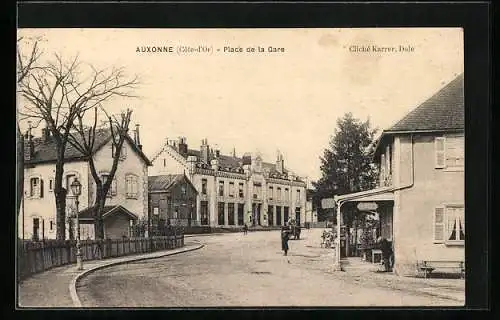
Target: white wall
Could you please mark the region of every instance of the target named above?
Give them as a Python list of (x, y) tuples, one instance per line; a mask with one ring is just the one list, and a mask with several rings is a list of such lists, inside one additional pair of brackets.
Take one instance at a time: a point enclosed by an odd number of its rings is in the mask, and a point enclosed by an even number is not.
[(173, 174), (179, 174), (185, 171), (187, 176), (188, 172), (187, 161), (175, 151), (170, 145), (165, 145), (159, 155), (154, 158), (153, 162), (153, 166), (149, 168), (149, 175), (154, 176), (158, 175)]
[[(40, 239), (42, 235), (42, 221), (44, 221), (45, 238), (53, 240), (56, 236), (56, 210), (54, 193), (49, 190), (49, 180), (55, 177), (55, 163), (36, 165), (32, 168), (25, 168), (24, 189), (24, 238), (29, 240), (32, 236), (34, 218), (40, 218)], [(107, 199), (106, 205), (121, 205), (140, 217), (147, 216), (148, 180), (148, 167), (139, 155), (135, 153), (128, 142), (123, 146), (127, 149), (125, 159), (119, 163), (115, 176), (117, 183), (117, 195)], [(69, 162), (64, 165), (63, 185), (65, 188), (65, 177), (70, 174), (76, 174), (82, 185), (82, 192), (79, 198), (80, 210), (94, 204), (95, 198), (95, 185), (87, 162)], [(112, 164), (111, 151), (111, 142), (96, 153), (94, 157), (97, 172), (109, 172)], [(126, 198), (126, 190), (125, 177), (127, 173), (132, 173), (138, 176), (138, 197), (133, 199)], [(32, 177), (42, 178), (44, 191), (42, 198), (34, 197), (29, 197), (30, 181)], [(21, 209), (18, 225), (19, 237), (23, 237), (23, 218)], [(74, 205), (74, 199), (68, 196), (67, 201), (68, 213)], [(50, 230), (51, 220), (54, 228)], [(68, 237), (68, 228), (65, 229)], [(69, 196), (72, 191), (68, 191)]]
[[(105, 205), (121, 205), (138, 216), (147, 216), (147, 195), (148, 191), (147, 186), (148, 171), (147, 166), (137, 152), (134, 152), (128, 141), (123, 146), (126, 150), (124, 159), (119, 161), (115, 175), (117, 191), (115, 196), (109, 197), (110, 191)], [(112, 149), (111, 141), (94, 155), (94, 164), (98, 173), (108, 173), (111, 169), (113, 160), (111, 155)], [(137, 197), (133, 198), (127, 197), (126, 192), (126, 176), (130, 174), (136, 175), (138, 179), (138, 192)], [(92, 204), (95, 200), (95, 193), (96, 187), (92, 177), (90, 174), (90, 183), (92, 186)]]
[[(55, 238), (56, 234), (56, 210), (54, 192), (49, 190), (50, 179), (54, 179), (55, 173), (55, 163), (43, 164), (36, 165), (32, 168), (25, 168), (24, 187), (24, 239), (30, 239), (33, 234), (33, 218), (39, 218), (40, 224), (40, 229), (39, 236), (42, 237), (42, 226), (44, 223), (44, 232), (45, 238), (50, 239)], [(76, 174), (82, 185), (82, 193), (79, 199), (80, 203), (80, 209), (88, 207), (88, 167), (86, 163), (82, 162), (69, 162), (64, 165), (63, 187), (66, 187), (65, 182), (65, 177), (70, 174)], [(37, 177), (43, 180), (43, 197), (30, 197), (30, 178)], [(22, 237), (23, 224), (22, 209), (19, 221), (19, 237)], [(68, 191), (67, 208), (71, 209), (74, 203), (71, 197), (71, 191)], [(50, 227), (51, 220), (53, 224), (52, 231)]]

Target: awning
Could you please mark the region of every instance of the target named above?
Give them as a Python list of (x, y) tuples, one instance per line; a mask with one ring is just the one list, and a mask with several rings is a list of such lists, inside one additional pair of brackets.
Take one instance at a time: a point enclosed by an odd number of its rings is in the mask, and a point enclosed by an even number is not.
[(378, 188), (360, 192), (342, 195), (334, 196), (334, 200), (337, 202), (348, 202), (352, 201), (359, 202), (365, 202), (388, 201), (394, 201), (394, 192), (393, 194), (394, 188), (392, 187), (384, 187), (382, 188)]

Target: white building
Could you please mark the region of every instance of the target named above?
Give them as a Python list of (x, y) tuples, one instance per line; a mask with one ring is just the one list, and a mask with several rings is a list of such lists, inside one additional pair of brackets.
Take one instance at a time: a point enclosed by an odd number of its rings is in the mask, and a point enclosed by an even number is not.
[(156, 175), (184, 173), (188, 176), (198, 192), (195, 221), (201, 225), (232, 227), (240, 226), (244, 224), (266, 226), (284, 225), (289, 219), (295, 220), (299, 223), (305, 219), (306, 211), (306, 182), (284, 167), (283, 155), (279, 155), (275, 163), (263, 162), (260, 155), (247, 153), (238, 158), (233, 150), (233, 155), (222, 155), (217, 148), (210, 148), (206, 139), (202, 143), (199, 150), (188, 149), (186, 138), (182, 137), (174, 140), (169, 139), (152, 158), (153, 165), (150, 171), (150, 175)]
[[(19, 223), (19, 237), (26, 239), (54, 239), (56, 235), (56, 211), (55, 198), (53, 193), (56, 156), (55, 144), (47, 129), (42, 129), (42, 137), (34, 138), (29, 130), (25, 135), (24, 150), (24, 194)], [(148, 168), (151, 164), (142, 151), (137, 127), (135, 134), (135, 141), (128, 136), (123, 146), (122, 154), (106, 203), (104, 218), (105, 237), (113, 238), (128, 235), (130, 222), (147, 215), (148, 183)], [(69, 218), (76, 213), (75, 200), (71, 193), (69, 186), (77, 177), (82, 185), (82, 190), (79, 200), (81, 235), (83, 239), (94, 237), (94, 227), (90, 209), (95, 203), (96, 187), (88, 163), (76, 149), (68, 144), (65, 155), (66, 161), (64, 165), (63, 188), (68, 189), (66, 204), (66, 234), (69, 238)], [(96, 135), (95, 146), (93, 156), (97, 172), (103, 177), (110, 173), (112, 162), (112, 143), (109, 131), (101, 130)]]

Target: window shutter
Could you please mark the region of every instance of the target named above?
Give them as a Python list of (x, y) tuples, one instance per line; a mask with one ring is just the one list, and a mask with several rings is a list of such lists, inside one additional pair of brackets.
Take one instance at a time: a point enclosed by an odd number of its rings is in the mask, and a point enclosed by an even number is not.
[(42, 187), (44, 187), (43, 183), (43, 179), (40, 179), (39, 194), (40, 198), (43, 198), (44, 188)]
[(445, 216), (444, 218), (445, 212), (444, 207), (436, 207), (434, 213), (434, 241), (436, 242), (440, 242), (444, 241), (444, 237), (445, 229), (444, 231), (445, 221)]
[(443, 137), (435, 137), (435, 168), (445, 168), (445, 162), (446, 158), (445, 153), (445, 138)]

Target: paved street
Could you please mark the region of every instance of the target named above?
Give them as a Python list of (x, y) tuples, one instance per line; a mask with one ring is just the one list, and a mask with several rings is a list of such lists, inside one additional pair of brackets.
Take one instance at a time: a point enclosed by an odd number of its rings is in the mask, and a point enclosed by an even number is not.
[[(390, 274), (379, 274), (372, 272), (331, 272), (331, 249), (319, 248), (321, 229), (303, 230), (303, 239), (290, 241), (290, 251), (287, 257), (281, 255), (279, 231), (231, 234), (195, 237), (206, 246), (199, 250), (168, 257), (114, 266), (97, 271), (82, 279), (77, 288), (80, 299), (84, 307), (193, 307), (216, 306), (460, 306), (464, 304), (463, 279), (421, 279), (403, 278)], [(446, 298), (433, 294), (449, 290), (456, 298)]]

